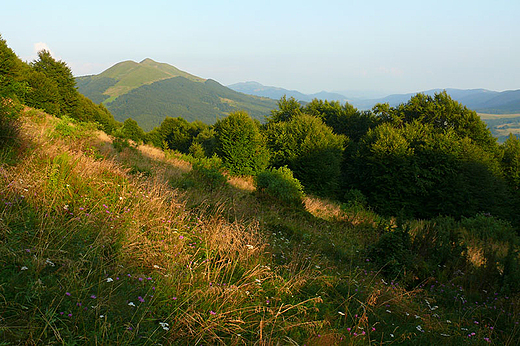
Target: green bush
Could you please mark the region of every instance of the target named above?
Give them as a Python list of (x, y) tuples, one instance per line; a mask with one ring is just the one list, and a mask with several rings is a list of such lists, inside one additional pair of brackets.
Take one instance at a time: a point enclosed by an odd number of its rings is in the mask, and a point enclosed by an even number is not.
[(259, 125), (245, 112), (234, 112), (227, 117), (218, 121), (215, 125), (215, 152), (221, 158), (231, 174), (236, 175), (250, 175), (255, 174), (266, 168), (269, 160), (269, 153), (266, 147), (264, 138), (260, 132)]
[(185, 188), (200, 187), (214, 191), (227, 185), (227, 179), (223, 174), (221, 170), (222, 168), (222, 160), (216, 156), (209, 158), (192, 158), (189, 160), (192, 164), (192, 170), (184, 175), (180, 183), (174, 183), (174, 186)]
[(278, 167), (286, 165), (293, 171), (296, 178), (300, 180), (305, 187), (307, 191), (321, 195), (332, 196), (336, 191), (339, 183), (342, 156), (346, 137), (334, 134), (331, 128), (324, 124), (321, 119), (304, 114), (294, 116), (288, 121), (269, 123), (265, 129), (268, 146), (272, 155), (271, 165)]
[(304, 195), (303, 191), (303, 187), (299, 181), (294, 177), (292, 171), (285, 166), (277, 169), (273, 168), (260, 172), (255, 178), (255, 185), (259, 194), (269, 196), (285, 204), (292, 206), (301, 207), (303, 203), (303, 199)]

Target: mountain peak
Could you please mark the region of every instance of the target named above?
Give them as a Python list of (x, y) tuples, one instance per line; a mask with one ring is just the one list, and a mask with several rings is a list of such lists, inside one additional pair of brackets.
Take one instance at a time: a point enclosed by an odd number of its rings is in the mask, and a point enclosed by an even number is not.
[(141, 64), (157, 64), (157, 62), (150, 58), (146, 58), (140, 62), (138, 63)]

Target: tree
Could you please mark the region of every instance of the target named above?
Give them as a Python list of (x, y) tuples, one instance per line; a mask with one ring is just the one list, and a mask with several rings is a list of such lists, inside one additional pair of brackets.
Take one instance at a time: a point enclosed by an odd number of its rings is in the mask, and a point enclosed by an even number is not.
[(214, 127), (215, 133), (215, 152), (222, 159), (224, 164), (229, 170), (231, 174), (238, 175), (254, 174), (265, 169), (269, 160), (269, 153), (266, 147), (264, 138), (260, 131), (259, 126), (246, 112), (238, 111), (230, 114), (225, 118), (217, 122)]
[(265, 131), (269, 148), (272, 153), (272, 165), (276, 167), (287, 166), (293, 171), (296, 178), (303, 184), (307, 191), (323, 195), (332, 195), (338, 187), (343, 148), (346, 138), (333, 133), (332, 129), (324, 124), (321, 119), (305, 114), (300, 114), (285, 122), (271, 123), (267, 124)]
[(271, 110), (271, 116), (268, 121), (272, 122), (289, 121), (294, 117), (302, 114), (302, 107), (298, 101), (294, 97), (290, 97), (288, 100), (285, 94), (278, 102), (278, 110)]
[(47, 50), (42, 50), (38, 52), (38, 59), (32, 63), (32, 66), (35, 71), (40, 72), (44, 74), (53, 81), (55, 82), (58, 90), (58, 99), (60, 106), (60, 115), (68, 115), (74, 118), (78, 119), (76, 112), (78, 105), (78, 93), (75, 87), (75, 80), (69, 67), (62, 61), (56, 61)]
[(121, 135), (125, 138), (131, 139), (132, 140), (137, 143), (142, 143), (145, 137), (145, 132), (141, 129), (136, 121), (130, 118), (129, 118), (124, 121), (123, 125), (120, 130)]

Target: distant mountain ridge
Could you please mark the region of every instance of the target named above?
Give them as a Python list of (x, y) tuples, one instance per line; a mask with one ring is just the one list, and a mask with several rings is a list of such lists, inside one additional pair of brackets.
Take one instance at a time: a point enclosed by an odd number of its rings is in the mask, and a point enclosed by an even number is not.
[(199, 120), (210, 124), (234, 111), (245, 110), (254, 118), (262, 120), (277, 106), (275, 100), (263, 97), (248, 95), (234, 91), (212, 80), (201, 78), (180, 70), (168, 64), (160, 63), (148, 58), (138, 63), (131, 61), (124, 61), (116, 64), (97, 75), (76, 77), (78, 91), (95, 102), (104, 104), (117, 121), (122, 121), (132, 117), (146, 132), (159, 125), (165, 117), (181, 117), (189, 121)]
[(347, 101), (347, 97), (338, 93), (335, 93), (323, 91), (313, 94), (305, 94), (295, 90), (289, 90), (282, 88), (270, 86), (265, 86), (257, 82), (250, 81), (246, 82), (236, 83), (228, 86), (230, 89), (247, 94), (271, 98), (272, 99), (278, 100), (284, 96), (293, 97), (300, 101), (309, 102), (316, 98), (343, 102)]
[[(304, 94), (295, 90), (289, 90), (277, 87), (265, 86), (257, 82), (244, 82), (230, 85), (228, 87), (236, 91), (253, 95), (262, 96), (279, 99), (283, 96), (292, 97), (300, 101), (310, 102), (313, 98), (332, 101), (348, 102), (357, 108), (362, 109), (371, 109), (376, 103), (388, 103), (392, 106), (396, 106), (407, 101), (418, 92), (403, 94), (393, 94), (382, 98), (368, 99), (356, 97), (351, 97), (337, 93), (322, 92), (314, 94)], [(471, 109), (481, 113), (488, 113), (509, 114), (520, 113), (520, 90), (515, 90), (499, 92), (482, 89), (448, 89), (433, 89), (420, 92), (429, 95), (433, 95), (444, 90), (455, 100)]]

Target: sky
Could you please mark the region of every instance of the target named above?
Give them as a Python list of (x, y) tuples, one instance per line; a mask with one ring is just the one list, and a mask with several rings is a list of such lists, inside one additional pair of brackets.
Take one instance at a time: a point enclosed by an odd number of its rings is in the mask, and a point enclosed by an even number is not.
[(0, 35), (22, 60), (29, 61), (36, 59), (38, 49), (48, 49), (56, 59), (65, 61), (76, 76), (100, 73), (116, 63), (127, 60), (140, 61), (147, 58), (173, 65), (182, 70), (201, 77), (213, 79), (224, 85), (248, 81), (311, 93), (322, 91), (347, 91), (353, 94), (382, 94), (417, 92), (436, 88), (487, 89), (498, 91), (520, 89), (520, 0), (450, 0), (424, 1), (420, 0), (298, 1), (246, 1), (208, 0), (178, 1), (91, 0), (87, 1), (20, 0), (12, 1), (1, 0), (0, 21)]

